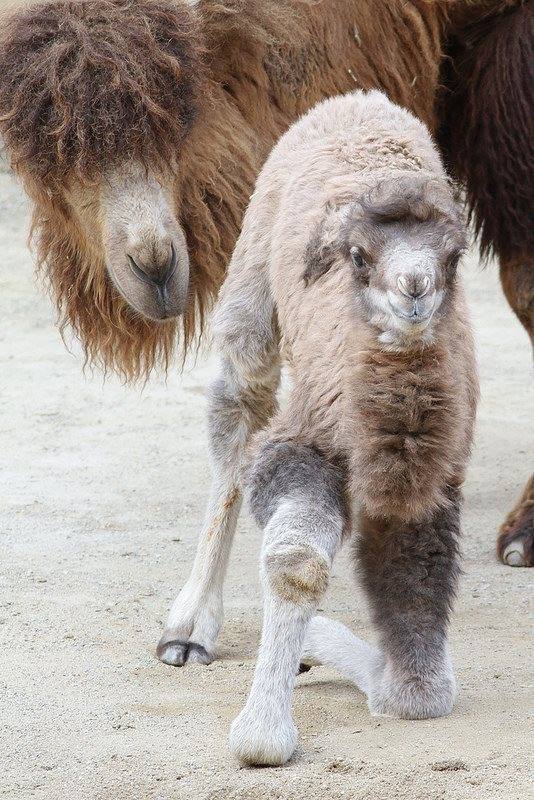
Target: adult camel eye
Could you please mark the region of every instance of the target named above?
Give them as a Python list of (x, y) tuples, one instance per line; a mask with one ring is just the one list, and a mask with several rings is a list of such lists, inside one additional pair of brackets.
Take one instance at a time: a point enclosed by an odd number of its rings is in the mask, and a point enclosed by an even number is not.
[(365, 260), (360, 251), (358, 247), (351, 247), (350, 252), (351, 258), (354, 265), (357, 269), (363, 269), (365, 266)]

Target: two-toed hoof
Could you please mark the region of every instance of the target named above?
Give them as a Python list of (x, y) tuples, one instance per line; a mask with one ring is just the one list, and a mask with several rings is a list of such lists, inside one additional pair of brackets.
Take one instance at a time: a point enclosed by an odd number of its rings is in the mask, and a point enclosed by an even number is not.
[(501, 527), (497, 545), (497, 553), (500, 560), (506, 565), (516, 567), (534, 567), (534, 474), (529, 480), (515, 508), (511, 511)]
[(503, 526), (497, 544), (497, 551), (499, 559), (506, 565), (514, 567), (534, 567), (534, 504), (523, 509), (523, 513), (515, 517), (513, 521), (507, 521)]
[(242, 764), (250, 766), (280, 766), (286, 763), (294, 753), (298, 739), (298, 733), (291, 717), (279, 718), (267, 709), (264, 717), (256, 712), (245, 707), (232, 724), (230, 734), (230, 748), (234, 755)]
[(157, 646), (156, 653), (158, 659), (162, 662), (171, 666), (177, 667), (193, 663), (205, 665), (210, 664), (214, 658), (214, 654), (201, 645), (196, 642), (173, 637), (172, 634), (164, 633)]

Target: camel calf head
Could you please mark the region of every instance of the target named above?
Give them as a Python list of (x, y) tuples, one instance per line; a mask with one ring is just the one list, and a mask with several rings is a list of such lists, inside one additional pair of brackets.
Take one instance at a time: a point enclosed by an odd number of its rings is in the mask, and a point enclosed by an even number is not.
[(314, 281), (339, 261), (349, 263), (353, 275), (355, 292), (359, 308), (367, 322), (382, 330), (384, 342), (396, 343), (429, 335), (455, 284), (456, 267), (466, 243), (465, 228), (452, 195), (441, 181), (404, 171), (384, 179), (362, 196), (330, 207), (312, 238), (305, 257), (306, 268), (303, 276), (306, 283)]

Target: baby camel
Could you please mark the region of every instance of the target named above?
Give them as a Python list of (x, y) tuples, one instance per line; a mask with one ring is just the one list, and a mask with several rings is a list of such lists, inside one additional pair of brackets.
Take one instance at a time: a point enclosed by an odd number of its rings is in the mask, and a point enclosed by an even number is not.
[[(371, 712), (418, 719), (449, 713), (456, 692), (447, 643), (447, 620), (457, 578), (460, 490), (470, 448), (478, 389), (472, 339), (463, 292), (456, 271), (466, 234), (439, 157), (424, 124), (377, 92), (356, 92), (320, 103), (281, 138), (260, 174), (229, 269), (215, 316), (216, 339), (222, 359), (222, 372), (210, 391), (210, 435), (214, 477), (210, 506), (191, 579), (174, 605), (158, 654), (171, 663), (210, 660), (222, 617), (222, 583), (240, 502), (241, 486), (246, 486), (253, 515), (265, 533), (260, 565), (265, 601), (262, 639), (250, 697), (231, 730), (232, 751), (245, 763), (281, 764), (292, 755), (298, 738), (291, 714), (291, 696), (299, 661), (328, 661), (355, 679), (368, 696)], [(380, 639), (380, 650), (370, 647), (337, 624), (312, 616), (326, 588), (333, 557), (345, 537), (350, 536)], [(288, 367), (292, 385), (287, 403), (277, 410), (275, 397), (282, 360)]]

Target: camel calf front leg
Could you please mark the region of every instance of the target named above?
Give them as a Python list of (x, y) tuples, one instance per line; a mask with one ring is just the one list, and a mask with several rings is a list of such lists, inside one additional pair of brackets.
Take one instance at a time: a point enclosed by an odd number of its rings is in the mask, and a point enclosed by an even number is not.
[(382, 657), (376, 665), (367, 690), (371, 713), (413, 719), (438, 717), (451, 712), (455, 695), (455, 683), (447, 640), (448, 618), (459, 572), (458, 557), (459, 515), (460, 493), (456, 488), (448, 487), (449, 505), (432, 512), (424, 522), (406, 523), (395, 520), (376, 520), (362, 515), (360, 536), (358, 544), (359, 566), (370, 603), (374, 623), (378, 627)]
[(251, 507), (257, 521), (264, 529), (264, 540), (261, 559), (261, 575), (264, 592), (264, 617), (261, 643), (252, 687), (245, 707), (233, 723), (230, 738), (231, 748), (240, 761), (251, 764), (276, 765), (284, 763), (293, 753), (298, 738), (291, 711), (291, 699), (307, 626), (316, 606), (326, 589), (332, 560), (341, 541), (345, 520), (341, 474), (314, 449), (294, 443), (283, 442), (264, 446), (250, 477)]
[(273, 412), (279, 373), (278, 362), (271, 361), (264, 371), (244, 380), (228, 362), (224, 362), (221, 377), (211, 386), (209, 405), (209, 435), (213, 477), (207, 513), (201, 532), (191, 576), (172, 605), (166, 628), (157, 646), (157, 656), (162, 662), (175, 666), (181, 666), (187, 663), (209, 664), (214, 658), (214, 645), (223, 622), (223, 585), (241, 503), (241, 470), (244, 451), (250, 434), (264, 426)]

